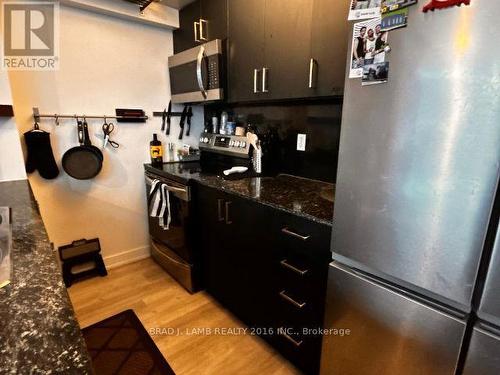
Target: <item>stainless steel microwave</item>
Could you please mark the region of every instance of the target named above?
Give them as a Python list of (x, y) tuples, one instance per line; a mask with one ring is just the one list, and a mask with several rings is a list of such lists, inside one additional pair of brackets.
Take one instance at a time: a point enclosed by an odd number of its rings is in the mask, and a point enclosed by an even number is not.
[(223, 70), (224, 64), (222, 49), (222, 41), (218, 39), (212, 41), (174, 55), (168, 58), (168, 62), (170, 81), (172, 103), (199, 103), (203, 102), (216, 101), (224, 99), (224, 90), (223, 86), (224, 74)]

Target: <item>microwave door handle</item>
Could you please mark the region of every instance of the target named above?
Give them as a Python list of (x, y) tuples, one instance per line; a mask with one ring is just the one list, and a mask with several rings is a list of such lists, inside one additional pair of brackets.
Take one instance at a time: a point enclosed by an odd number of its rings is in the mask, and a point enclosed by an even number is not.
[(196, 72), (199, 88), (205, 100), (206, 99), (207, 99), (208, 94), (204, 86), (203, 81), (202, 72), (202, 68), (203, 58), (206, 57), (205, 50), (204, 46), (201, 46), (198, 54), (197, 61), (197, 67)]

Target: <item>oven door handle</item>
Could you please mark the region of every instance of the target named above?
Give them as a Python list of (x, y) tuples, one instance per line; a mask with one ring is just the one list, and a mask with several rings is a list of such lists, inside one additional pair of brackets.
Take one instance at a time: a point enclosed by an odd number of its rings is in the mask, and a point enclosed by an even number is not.
[[(188, 201), (189, 199), (189, 192), (188, 188), (180, 188), (168, 185), (168, 182), (164, 182), (167, 186), (167, 190), (172, 192), (181, 194), (182, 196), (181, 198), (184, 200)], [(147, 176), (145, 178), (147, 184), (152, 185), (153, 181), (154, 180)]]
[(198, 85), (201, 93), (205, 100), (206, 99), (207, 99), (208, 94), (204, 86), (203, 82), (202, 71), (202, 67), (203, 59), (207, 57), (205, 53), (205, 47), (201, 45), (197, 58), (197, 64), (196, 73)]

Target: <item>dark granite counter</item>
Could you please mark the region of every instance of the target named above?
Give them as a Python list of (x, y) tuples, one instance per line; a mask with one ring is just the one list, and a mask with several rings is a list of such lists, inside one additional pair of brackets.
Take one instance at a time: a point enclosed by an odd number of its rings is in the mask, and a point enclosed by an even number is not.
[(37, 209), (27, 180), (13, 182), (0, 182), (0, 206), (8, 206), (12, 207), (13, 241), (12, 257), (13, 269), (10, 284), (0, 289), (0, 374), (92, 374), (90, 359), (56, 261), (55, 254), (50, 244), (42, 221)]
[(293, 214), (327, 225), (332, 225), (333, 215), (335, 185), (327, 183), (283, 174), (275, 177), (251, 177), (235, 180), (227, 180), (215, 174), (203, 173), (198, 163), (194, 162), (184, 163), (165, 163), (161, 169), (153, 167), (149, 164), (145, 165), (146, 170), (182, 182), (194, 181), (200, 184), (256, 201)]

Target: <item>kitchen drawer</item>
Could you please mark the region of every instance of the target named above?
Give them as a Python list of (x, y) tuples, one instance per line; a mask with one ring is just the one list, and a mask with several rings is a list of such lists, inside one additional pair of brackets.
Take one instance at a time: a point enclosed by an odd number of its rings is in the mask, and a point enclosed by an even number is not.
[(286, 286), (280, 286), (274, 289), (273, 299), (277, 301), (277, 306), (280, 316), (288, 323), (293, 324), (310, 324), (314, 319), (314, 324), (321, 324), (323, 315), (325, 296), (326, 291), (324, 289), (322, 294), (318, 293), (314, 295), (308, 295)]
[(276, 288), (284, 288), (300, 296), (306, 296), (311, 299), (320, 300), (324, 301), (328, 269), (328, 265), (330, 261), (330, 253), (322, 254), (316, 254), (316, 258), (312, 259), (311, 255), (306, 255), (295, 250), (286, 249), (280, 253), (281, 257), (275, 261)]
[(286, 358), (298, 368), (306, 374), (316, 375), (319, 373), (322, 339), (320, 335), (302, 335), (302, 329), (291, 326), (280, 326), (277, 330), (275, 335), (267, 337), (268, 341)]
[(322, 264), (326, 259), (328, 263), (331, 259), (330, 247), (331, 231), (331, 227), (327, 225), (316, 223), (312, 221), (301, 218), (294, 215), (282, 214), (277, 219), (275, 229), (278, 233), (277, 240), (277, 245), (284, 255), (294, 254), (300, 256), (304, 259), (308, 259), (314, 263), (318, 263)]

